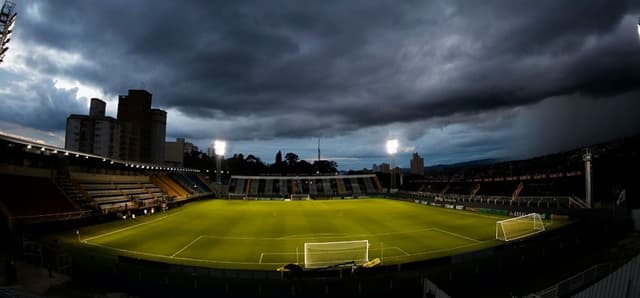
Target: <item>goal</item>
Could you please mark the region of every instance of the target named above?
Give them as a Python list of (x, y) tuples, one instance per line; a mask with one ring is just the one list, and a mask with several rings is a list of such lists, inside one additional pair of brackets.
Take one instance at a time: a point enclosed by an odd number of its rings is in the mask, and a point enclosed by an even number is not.
[(304, 243), (304, 262), (306, 268), (320, 268), (349, 263), (353, 262), (357, 265), (361, 265), (369, 261), (369, 244), (368, 240), (358, 240), (354, 241), (327, 242), (317, 243)]
[(245, 200), (247, 199), (247, 195), (242, 193), (228, 193), (228, 199), (233, 200), (231, 199)]
[(526, 215), (496, 222), (496, 240), (509, 241), (526, 237), (545, 231), (544, 223), (542, 221), (540, 214), (535, 213), (531, 213)]
[(295, 200), (309, 200), (310, 198), (309, 194), (291, 194), (290, 197), (290, 199)]

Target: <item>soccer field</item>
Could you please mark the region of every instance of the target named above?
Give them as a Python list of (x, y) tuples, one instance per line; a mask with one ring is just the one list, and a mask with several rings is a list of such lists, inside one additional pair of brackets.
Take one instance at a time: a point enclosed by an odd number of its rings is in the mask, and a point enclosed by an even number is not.
[(80, 229), (80, 245), (85, 249), (97, 250), (116, 255), (123, 255), (165, 262), (221, 268), (235, 268), (271, 270), (289, 263), (297, 263), (304, 267), (304, 244), (310, 242), (323, 242), (369, 240), (369, 259), (380, 257), (384, 264), (402, 263), (470, 251), (502, 244), (495, 240), (496, 222), (507, 217), (495, 216), (427, 206), (406, 202), (384, 199), (356, 199), (358, 200), (306, 201), (245, 201), (211, 200), (192, 203), (180, 208), (148, 216), (140, 216), (134, 220), (123, 220)]

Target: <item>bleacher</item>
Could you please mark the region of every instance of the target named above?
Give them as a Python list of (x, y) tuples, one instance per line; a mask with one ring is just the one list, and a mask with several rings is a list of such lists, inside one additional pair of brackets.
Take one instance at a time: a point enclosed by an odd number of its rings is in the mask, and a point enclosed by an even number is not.
[(559, 174), (552, 177), (524, 175), (520, 177), (501, 178), (491, 179), (486, 178), (480, 179), (471, 179), (460, 181), (434, 181), (410, 185), (401, 193), (417, 198), (423, 198), (427, 199), (470, 204), (477, 206), (483, 205), (512, 206), (532, 208), (570, 208), (579, 207), (572, 203), (573, 198), (584, 198), (584, 177), (576, 174)]
[(301, 195), (308, 195), (313, 198), (349, 197), (381, 192), (380, 185), (375, 175), (349, 175), (347, 176), (295, 176), (291, 177), (281, 176), (232, 176), (229, 185), (228, 191), (230, 196), (239, 197), (257, 197), (282, 198), (292, 194)]
[(187, 198), (190, 193), (181, 186), (175, 182), (169, 177), (163, 174), (158, 174), (160, 175), (155, 175), (151, 176), (151, 180), (156, 185), (173, 200), (179, 201)]
[(3, 193), (0, 200), (2, 211), (7, 214), (10, 220), (29, 222), (37, 222), (57, 220), (63, 220), (71, 218), (76, 218), (85, 216), (79, 207), (66, 197), (64, 193), (59, 189), (51, 178), (0, 174), (0, 180), (3, 184)]
[(147, 208), (159, 205), (164, 194), (159, 187), (152, 183), (149, 176), (139, 175), (112, 175), (92, 174), (77, 172), (73, 172), (70, 177), (72, 182), (79, 187), (81, 192), (93, 202), (95, 207), (103, 213), (121, 212), (133, 209)]

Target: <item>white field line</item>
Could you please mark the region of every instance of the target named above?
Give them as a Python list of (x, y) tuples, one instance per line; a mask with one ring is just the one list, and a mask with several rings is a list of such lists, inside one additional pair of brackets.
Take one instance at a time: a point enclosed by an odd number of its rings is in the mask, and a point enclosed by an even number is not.
[[(227, 240), (270, 240), (287, 241), (291, 240), (312, 239), (323, 239), (346, 238), (364, 237), (371, 236), (381, 236), (403, 234), (407, 234), (423, 232), (433, 230), (436, 228), (424, 228), (420, 229), (407, 231), (381, 232), (383, 233), (356, 234), (343, 234), (343, 236), (332, 236), (310, 237), (290, 238), (286, 238), (292, 236), (278, 237), (233, 237), (225, 236), (205, 235), (200, 236), (206, 238), (218, 239)], [(329, 234), (328, 232), (323, 234)]]
[(428, 206), (431, 207), (437, 208), (441, 211), (458, 214), (459, 215), (465, 215), (481, 217), (495, 219), (502, 220), (506, 219), (503, 217), (494, 216), (482, 214), (478, 214), (478, 212), (469, 211), (463, 210), (452, 210), (444, 208), (432, 206)]
[(261, 253), (260, 255), (259, 262), (257, 263), (262, 264), (262, 261), (264, 254), (265, 253)]
[[(251, 265), (261, 264), (264, 265), (282, 265), (288, 262), (261, 262), (243, 262), (220, 260), (179, 257), (174, 257), (165, 255), (150, 253), (136, 251), (118, 248), (100, 244), (85, 242), (85, 244), (103, 248), (137, 255), (142, 255), (155, 257), (168, 259), (201, 262), (205, 263), (224, 264)], [(489, 240), (478, 243), (474, 243), (448, 248), (424, 251), (413, 253), (404, 252), (405, 256), (397, 255), (399, 256), (386, 256), (387, 259), (398, 258), (409, 256), (431, 254), (446, 251), (452, 251), (458, 249), (477, 245), (483, 243), (488, 242)], [(296, 253), (292, 252), (275, 252), (273, 253), (262, 253), (265, 254), (287, 254), (292, 255)], [(398, 247), (392, 247), (396, 249), (401, 249)]]
[(294, 238), (292, 239), (301, 238), (303, 239), (308, 238), (318, 238), (316, 237), (312, 237), (315, 235), (331, 237), (333, 236), (338, 237), (342, 237), (349, 236), (349, 234), (345, 233), (317, 233), (313, 234), (296, 234), (279, 237), (282, 238)]
[(407, 256), (409, 256), (411, 255), (399, 247), (391, 247), (394, 248), (400, 251)]
[(443, 233), (447, 234), (460, 238), (478, 243), (482, 242), (482, 241), (472, 238), (462, 235), (444, 230), (437, 228), (433, 228), (433, 230)]
[[(469, 247), (477, 245), (488, 242), (491, 240), (486, 240), (488, 241), (484, 241), (477, 243), (472, 243), (458, 246), (449, 248), (438, 249), (432, 250), (423, 251), (412, 253), (407, 254), (407, 256), (414, 256), (419, 255), (432, 254), (440, 252), (451, 251), (462, 248)], [(404, 257), (402, 256), (388, 256), (390, 257), (385, 256), (385, 259), (390, 258), (395, 258)]]
[[(117, 251), (124, 252), (132, 254), (149, 256), (169, 259), (178, 260), (194, 261), (198, 262), (213, 263), (227, 264), (250, 265), (254, 265), (259, 263), (253, 262), (241, 262), (220, 260), (204, 259), (191, 258), (183, 257), (173, 257), (165, 255), (156, 254), (136, 251), (124, 249), (93, 243), (88, 242), (85, 244), (100, 247)], [(261, 263), (268, 265), (281, 265), (285, 263)]]
[(178, 214), (179, 213), (175, 213), (146, 222), (123, 228), (117, 230), (91, 237), (83, 239), (82, 242), (85, 242), (102, 237), (110, 235), (124, 231), (152, 223), (163, 220), (174, 215)]
[(181, 249), (174, 253), (171, 257), (174, 257), (192, 245), (203, 237), (204, 236), (199, 236), (193, 240)]

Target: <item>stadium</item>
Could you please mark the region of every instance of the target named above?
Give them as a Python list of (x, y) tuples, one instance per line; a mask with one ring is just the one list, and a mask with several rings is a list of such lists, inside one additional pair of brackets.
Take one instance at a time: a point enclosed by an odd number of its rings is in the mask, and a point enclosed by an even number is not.
[[(434, 171), (433, 175), (407, 180), (399, 189), (389, 192), (389, 176), (361, 173), (278, 176), (227, 175), (220, 185), (201, 168), (168, 168), (150, 164), (130, 163), (48, 146), (15, 136), (2, 135), (2, 176), (7, 194), (1, 201), (11, 255), (25, 262), (71, 278), (73, 287), (89, 291), (120, 291), (142, 296), (202, 295), (241, 296), (419, 296), (440, 291), (455, 296), (469, 296), (471, 290), (454, 287), (461, 280), (468, 284), (493, 284), (492, 278), (508, 280), (509, 287), (490, 286), (478, 291), (487, 296), (502, 296), (506, 292), (553, 297), (575, 292), (623, 267), (635, 250), (634, 238), (628, 238), (631, 220), (626, 201), (620, 202), (620, 197), (596, 202), (594, 208), (585, 207), (581, 150), (510, 163), (510, 170), (534, 172), (553, 164), (556, 173), (487, 178), (487, 166), (465, 166)], [(629, 153), (637, 149), (638, 137), (589, 147), (601, 158), (629, 159)], [(579, 285), (562, 283), (566, 273), (545, 271), (539, 267), (564, 265), (579, 273), (594, 262), (576, 261), (586, 256), (597, 258), (596, 269), (586, 268), (590, 278)], [(454, 178), (461, 169), (472, 173), (469, 179)], [(625, 248), (612, 255), (605, 253), (621, 245)], [(505, 164), (490, 164), (494, 174)], [(7, 266), (4, 275), (11, 278), (11, 266)], [(604, 186), (610, 181), (599, 175)], [(605, 187), (595, 194), (605, 196)], [(544, 287), (559, 281), (551, 290)]]
[[(85, 1), (59, 3), (5, 0), (0, 10), (0, 264), (0, 297), (498, 297), (553, 298), (640, 297), (640, 207), (638, 183), (640, 165), (638, 43), (640, 24), (634, 16), (640, 9), (633, 1), (566, 3), (420, 1), (408, 3), (382, 1), (301, 3), (294, 1), (269, 2)], [(321, 154), (320, 139), (328, 150)]]

